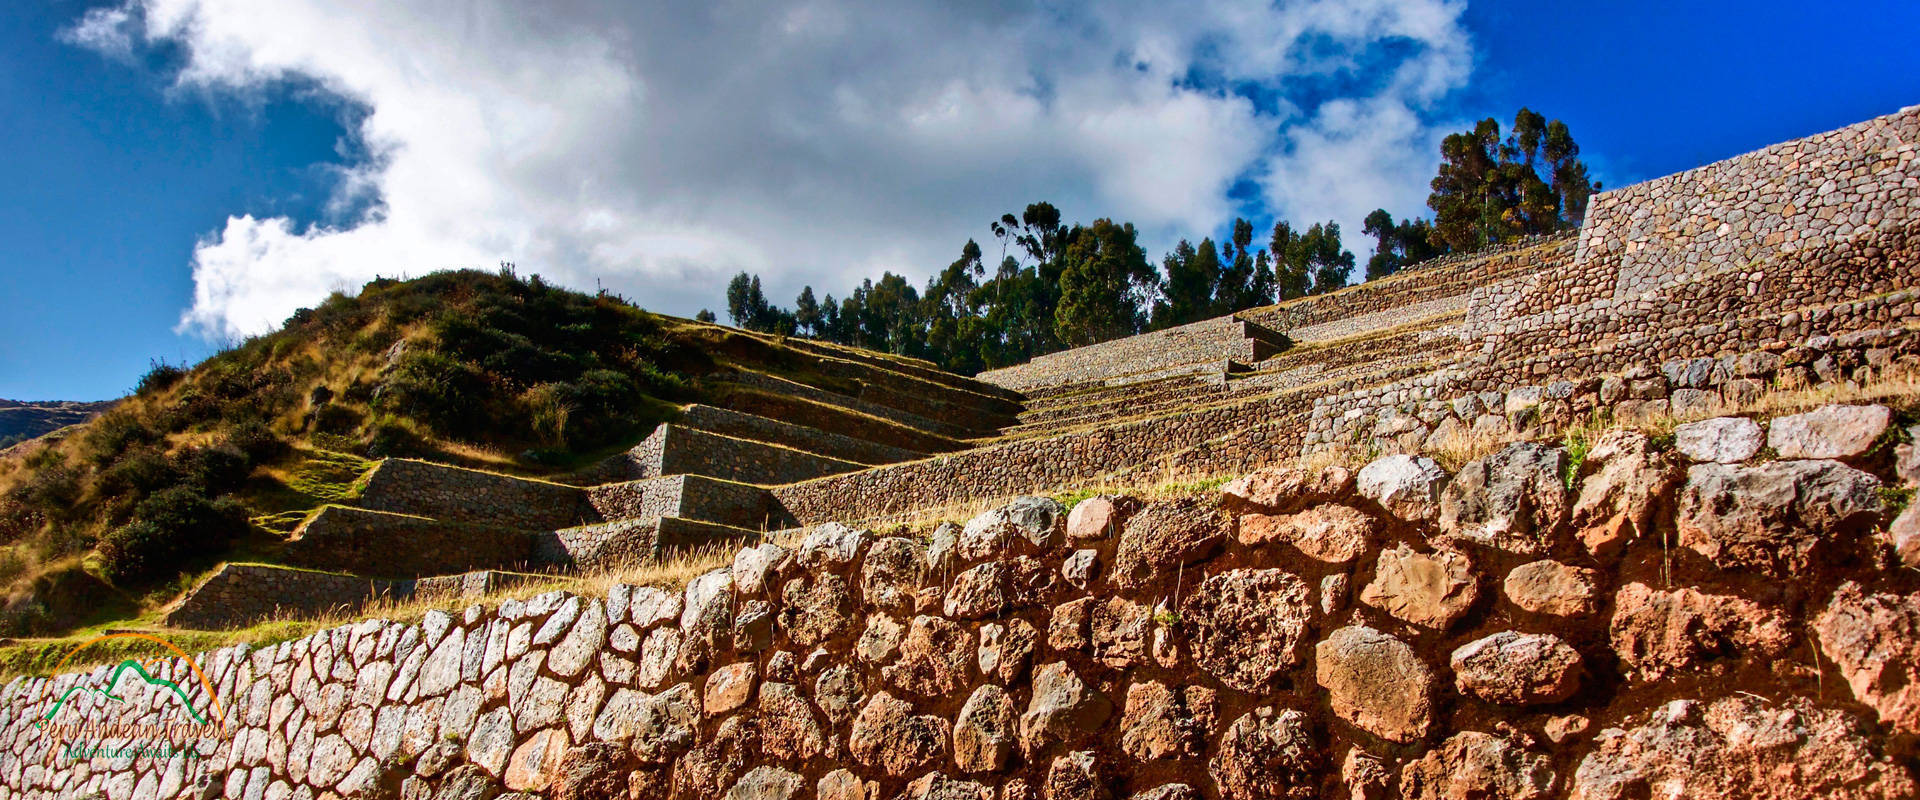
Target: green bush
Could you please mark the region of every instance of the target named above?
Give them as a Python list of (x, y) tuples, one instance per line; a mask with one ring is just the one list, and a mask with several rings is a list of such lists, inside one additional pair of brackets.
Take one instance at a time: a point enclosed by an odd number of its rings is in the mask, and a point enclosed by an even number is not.
[(402, 358), (382, 387), (375, 402), (379, 410), (420, 420), (436, 433), (459, 437), (468, 436), (485, 424), (484, 401), (487, 386), (485, 376), (471, 365), (433, 351), (410, 350)]
[(153, 361), (150, 368), (140, 379), (135, 390), (135, 394), (145, 394), (162, 391), (170, 387), (186, 376), (187, 372), (184, 368), (166, 363), (164, 360)]
[(84, 454), (95, 464), (104, 466), (111, 463), (131, 447), (156, 441), (159, 435), (131, 410), (113, 409), (94, 419), (87, 427), (82, 442)]
[(101, 565), (106, 575), (117, 584), (154, 579), (179, 573), (190, 560), (224, 551), (231, 541), (245, 531), (246, 515), (244, 508), (230, 498), (211, 500), (196, 486), (176, 486), (150, 495), (136, 507), (132, 521), (110, 532), (100, 543)]

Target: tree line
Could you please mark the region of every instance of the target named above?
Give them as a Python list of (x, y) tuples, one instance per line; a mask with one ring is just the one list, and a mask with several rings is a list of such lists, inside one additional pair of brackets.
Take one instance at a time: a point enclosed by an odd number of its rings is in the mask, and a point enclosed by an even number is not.
[[(1054, 351), (1171, 327), (1345, 287), (1357, 265), (1355, 254), (1343, 248), (1339, 224), (1329, 220), (1301, 228), (1277, 220), (1256, 248), (1254, 222), (1236, 217), (1224, 242), (1182, 240), (1155, 265), (1149, 259), (1132, 224), (1104, 218), (1069, 225), (1051, 202), (1035, 202), (988, 224), (1000, 252), (993, 266), (979, 243), (969, 238), (958, 258), (917, 288), (906, 278), (888, 271), (838, 298), (805, 287), (788, 308), (767, 299), (758, 276), (740, 272), (726, 286), (727, 315), (736, 327), (812, 338), (930, 360), (962, 375), (1015, 364)], [(1567, 126), (1522, 107), (1504, 139), (1499, 122), (1489, 117), (1470, 130), (1445, 137), (1428, 204), (1435, 216), (1396, 221), (1384, 208), (1366, 216), (1362, 232), (1375, 240), (1363, 274), (1370, 281), (1441, 254), (1476, 250), (1520, 237), (1577, 227), (1598, 184), (1591, 180)], [(703, 309), (698, 318), (714, 322), (715, 315)]]

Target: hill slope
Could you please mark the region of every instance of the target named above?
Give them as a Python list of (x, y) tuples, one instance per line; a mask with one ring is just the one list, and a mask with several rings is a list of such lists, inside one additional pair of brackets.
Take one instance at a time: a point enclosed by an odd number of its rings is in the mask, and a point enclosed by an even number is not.
[(515, 474), (560, 477), (630, 446), (689, 402), (744, 403), (741, 372), (833, 391), (855, 391), (822, 364), (843, 354), (907, 372), (931, 369), (926, 363), (829, 349), (643, 311), (614, 296), (583, 294), (508, 274), (455, 270), (408, 281), (379, 280), (294, 314), (283, 327), (186, 369), (161, 365), (144, 377), (133, 395), (92, 421), (16, 449), (0, 460), (0, 584), (8, 587), (0, 633), (46, 632), (138, 613), (175, 594), (198, 571), (223, 558), (272, 558), (286, 532), (322, 504), (348, 499), (374, 458), (409, 456)]

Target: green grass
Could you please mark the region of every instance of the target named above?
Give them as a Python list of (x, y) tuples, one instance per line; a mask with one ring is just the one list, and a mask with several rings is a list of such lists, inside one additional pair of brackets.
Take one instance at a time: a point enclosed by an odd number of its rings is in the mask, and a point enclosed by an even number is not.
[[(123, 631), (146, 631), (137, 624), (83, 631), (59, 638), (22, 640), (0, 648), (0, 677), (51, 675), (74, 648), (103, 633)], [(201, 632), (195, 631), (153, 630), (153, 634), (173, 644), (190, 655), (241, 643), (258, 647), (297, 639), (318, 629), (317, 623), (300, 621), (273, 621), (238, 631)], [(128, 637), (110, 639), (93, 644), (74, 656), (63, 671), (126, 659), (169, 658), (175, 656), (170, 650), (150, 641)]]

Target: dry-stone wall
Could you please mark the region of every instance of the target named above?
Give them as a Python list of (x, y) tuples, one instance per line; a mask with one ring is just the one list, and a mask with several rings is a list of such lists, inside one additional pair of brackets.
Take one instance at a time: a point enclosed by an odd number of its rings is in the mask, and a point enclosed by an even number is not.
[[(1564, 331), (1587, 329), (1614, 316), (1614, 309), (1670, 286), (1731, 272), (1736, 280), (1750, 272), (1755, 282), (1766, 272), (1796, 268), (1826, 279), (1752, 288), (1747, 300), (1794, 300), (1817, 305), (1819, 292), (1848, 282), (1831, 280), (1861, 265), (1888, 262), (1910, 265), (1915, 255), (1911, 237), (1920, 217), (1913, 200), (1920, 187), (1920, 106), (1838, 130), (1777, 145), (1678, 174), (1602, 193), (1594, 199), (1580, 234), (1576, 256), (1567, 266), (1479, 292), (1466, 325), (1471, 332), (1501, 333), (1543, 327)], [(1694, 306), (1708, 320), (1719, 309)], [(1658, 330), (1659, 321), (1649, 319), (1640, 330)]]
[[(1230, 473), (1329, 446), (1379, 447), (1433, 433), (1449, 415), (1438, 411), (1472, 393), (1491, 396), (1558, 383), (1598, 386), (1601, 379), (1682, 359), (1784, 352), (1866, 332), (1899, 338), (1920, 325), (1913, 291), (1920, 274), (1920, 106), (1895, 114), (1598, 196), (1578, 238), (1545, 238), (1488, 256), (1450, 260), (1332, 295), (1246, 313), (1285, 329), (1322, 329), (1315, 341), (1381, 326), (1449, 296), (1450, 275), (1504, 276), (1509, 279), (1473, 289), (1458, 327), (1413, 332), (1418, 351), (1380, 357), (1373, 373), (1321, 377), (1309, 362), (1302, 372), (1262, 371), (1232, 393), (1243, 399), (1054, 436), (1018, 440), (960, 454), (821, 479), (773, 490), (786, 509), (801, 521), (877, 516), (1164, 468)], [(1084, 388), (1083, 376), (1049, 367), (1101, 360), (1088, 352), (1128, 353), (1152, 334), (1058, 354), (1003, 372), (1039, 398)], [(1706, 387), (1686, 387), (1672, 403), (1684, 410), (1702, 403)], [(1479, 342), (1439, 360), (1455, 335)], [(1850, 357), (1883, 358), (1889, 348), (1868, 345)], [(1247, 397), (1246, 385), (1276, 387), (1275, 395)], [(1820, 373), (1810, 383), (1841, 384), (1855, 379)], [(1467, 413), (1456, 412), (1453, 427), (1476, 431)], [(1188, 327), (1198, 330), (1231, 322), (1224, 318)], [(1150, 357), (1135, 370), (1164, 366)], [(1749, 400), (1752, 383), (1735, 390)], [(1091, 414), (1075, 424), (1103, 422)], [(1592, 406), (1611, 408), (1620, 397)]]
[(551, 529), (592, 521), (590, 509), (585, 508), (585, 493), (577, 487), (408, 459), (386, 459), (371, 471), (356, 505), (368, 509), (452, 521), (469, 522), (531, 530)]
[[(1768, 420), (1722, 417), (1681, 428), (1669, 443), (1629, 429), (1604, 432), (1581, 454), (1548, 443), (1514, 442), (1449, 472), (1422, 455), (1390, 455), (1359, 468), (1277, 469), (1250, 474), (1212, 494), (1157, 500), (1097, 496), (1069, 509), (1029, 497), (956, 525), (890, 538), (834, 523), (813, 528), (790, 547), (758, 543), (681, 588), (614, 586), (604, 598), (555, 593), (398, 624), (374, 620), (255, 650), (237, 646), (198, 657), (206, 688), (184, 659), (147, 662), (150, 675), (182, 687), (181, 699), (118, 668), (9, 682), (0, 698), (0, 793), (12, 797), (444, 798), (495, 797), (829, 800), (1280, 800), (1284, 798), (1914, 798), (1920, 715), (1920, 542), (1920, 511), (1895, 514), (1888, 500), (1920, 474), (1920, 454), (1877, 446), (1898, 421), (1886, 407), (1854, 404)], [(97, 750), (90, 736), (153, 732), (137, 751)], [(167, 757), (171, 745), (191, 747), (201, 758)]]
[(981, 380), (1019, 391), (1114, 380), (1132, 376), (1147, 376), (1171, 369), (1230, 360), (1249, 362), (1260, 360), (1284, 349), (1288, 340), (1279, 334), (1231, 315), (1040, 356), (1025, 364), (980, 373)]
[(770, 523), (785, 523), (771, 506), (768, 492), (760, 487), (694, 475), (671, 475), (662, 477), (600, 485), (588, 490), (589, 502), (606, 520), (644, 520), (660, 517), (683, 517), (754, 529), (767, 529)]
[(867, 464), (884, 464), (924, 457), (922, 453), (756, 415), (695, 403), (684, 409), (679, 420), (684, 425), (717, 434), (781, 445), (836, 459)]
[(453, 522), (342, 506), (327, 506), (296, 530), (295, 537), (286, 544), (285, 557), (290, 564), (314, 569), (344, 571), (392, 578), (440, 575), (476, 569), (520, 567), (531, 561), (533, 538), (525, 530), (489, 525)]
[(1491, 251), (1446, 255), (1422, 263), (1387, 278), (1369, 281), (1334, 293), (1295, 300), (1273, 306), (1241, 312), (1243, 316), (1301, 341), (1321, 341), (1376, 328), (1385, 328), (1446, 311), (1465, 308), (1471, 288), (1499, 283), (1516, 276), (1558, 269), (1572, 259), (1576, 237), (1572, 235), (1525, 238)]
[(662, 475), (697, 474), (728, 480), (762, 484), (778, 484), (860, 469), (863, 465), (790, 448), (712, 433), (673, 423), (664, 423), (629, 453), (632, 463), (630, 477), (644, 478)]
[(213, 630), (240, 626), (282, 614), (311, 614), (345, 608), (356, 609), (378, 596), (403, 596), (411, 592), (410, 582), (375, 579), (343, 574), (288, 569), (266, 565), (228, 563), (221, 566), (177, 604), (164, 618), (168, 627)]
[(389, 580), (257, 564), (221, 564), (212, 575), (178, 601), (163, 618), (168, 627), (202, 630), (213, 630), (242, 627), (271, 619), (336, 612), (352, 612), (380, 599), (431, 598), (452, 602), (462, 598), (481, 597), (543, 576), (488, 570), (410, 580)]

